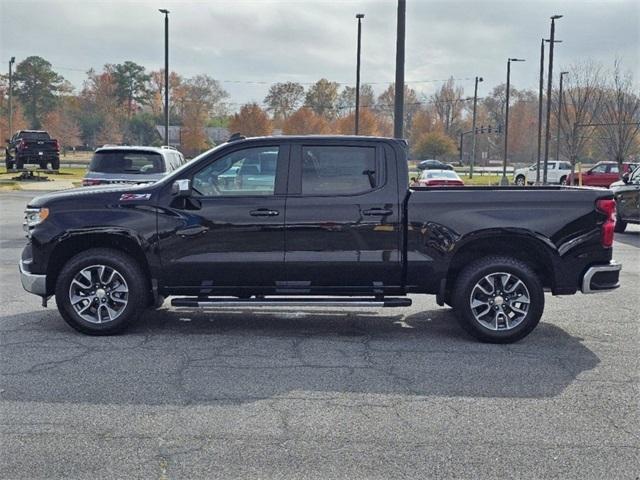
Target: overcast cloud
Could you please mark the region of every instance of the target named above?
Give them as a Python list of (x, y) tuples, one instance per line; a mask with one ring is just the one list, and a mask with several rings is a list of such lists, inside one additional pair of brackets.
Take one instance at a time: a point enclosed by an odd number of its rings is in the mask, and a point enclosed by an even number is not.
[[(39, 55), (49, 60), (57, 71), (79, 88), (89, 68), (100, 69), (103, 64), (132, 60), (154, 70), (163, 66), (163, 17), (156, 9), (170, 9), (170, 68), (185, 76), (205, 73), (222, 81), (233, 102), (262, 101), (270, 83), (289, 80), (309, 83), (323, 77), (346, 84), (355, 83), (356, 13), (364, 13), (362, 82), (373, 83), (378, 94), (394, 79), (396, 0), (362, 1), (288, 0), (276, 1), (142, 1), (0, 0), (0, 55), (4, 73), (9, 57), (16, 56), (18, 62), (30, 55)], [(587, 57), (611, 67), (616, 57), (621, 59), (625, 68), (634, 71), (636, 86), (640, 76), (640, 2), (635, 0), (603, 1), (447, 1), (407, 0), (407, 31), (406, 78), (413, 87), (427, 95), (440, 83), (423, 81), (458, 78), (469, 94), (475, 74), (484, 76), (486, 90), (504, 81), (507, 56), (525, 58), (528, 62), (515, 65), (512, 71), (512, 81), (516, 87), (537, 88), (540, 38), (549, 34), (549, 15), (564, 14), (557, 24), (557, 38), (564, 40), (556, 49), (556, 66), (560, 68)]]

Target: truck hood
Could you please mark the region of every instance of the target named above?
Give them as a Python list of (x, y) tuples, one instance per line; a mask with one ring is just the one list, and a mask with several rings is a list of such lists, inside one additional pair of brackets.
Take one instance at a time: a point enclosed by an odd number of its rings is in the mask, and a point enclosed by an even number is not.
[(74, 200), (81, 201), (104, 198), (112, 201), (113, 198), (119, 198), (120, 195), (127, 193), (138, 194), (151, 193), (150, 184), (136, 185), (120, 185), (112, 185), (84, 187), (70, 189), (53, 192), (33, 198), (28, 204), (28, 206), (37, 208), (47, 206), (58, 201), (63, 201)]

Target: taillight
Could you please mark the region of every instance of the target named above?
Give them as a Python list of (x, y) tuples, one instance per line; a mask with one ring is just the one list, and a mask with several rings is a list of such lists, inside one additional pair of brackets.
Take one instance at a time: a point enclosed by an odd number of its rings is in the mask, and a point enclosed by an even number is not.
[(100, 185), (102, 182), (100, 180), (90, 179), (83, 179), (82, 184), (84, 186), (89, 186)]
[(616, 223), (616, 203), (614, 199), (601, 199), (596, 201), (596, 209), (607, 216), (602, 226), (601, 235), (601, 243), (604, 248), (609, 248), (613, 245), (615, 225)]
[(60, 151), (60, 144), (58, 140), (55, 140), (55, 149), (56, 151)]

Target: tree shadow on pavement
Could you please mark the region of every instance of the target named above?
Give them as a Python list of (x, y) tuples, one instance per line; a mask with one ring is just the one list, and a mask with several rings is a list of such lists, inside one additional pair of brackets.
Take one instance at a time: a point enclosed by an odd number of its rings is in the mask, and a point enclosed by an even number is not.
[(335, 397), (342, 394), (465, 397), (508, 397), (537, 398), (558, 396), (583, 372), (594, 368), (599, 362), (598, 357), (577, 338), (554, 325), (542, 322), (533, 333), (519, 343), (508, 345), (483, 344), (467, 337), (457, 325), (452, 310), (431, 310), (406, 316), (398, 311), (357, 312), (320, 310), (277, 311), (269, 310), (201, 312), (165, 310), (146, 313), (125, 335), (109, 337), (91, 337), (78, 334), (66, 326), (54, 311), (30, 313), (2, 318), (2, 401), (113, 404), (182, 405), (247, 402), (277, 397)]

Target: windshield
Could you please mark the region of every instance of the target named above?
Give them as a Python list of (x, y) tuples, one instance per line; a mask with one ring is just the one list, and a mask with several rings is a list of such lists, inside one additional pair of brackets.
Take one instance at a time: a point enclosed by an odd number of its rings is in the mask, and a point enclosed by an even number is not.
[(102, 173), (135, 174), (146, 174), (163, 173), (165, 170), (164, 161), (160, 153), (140, 151), (122, 151), (104, 151), (96, 152), (93, 157), (88, 171)]

